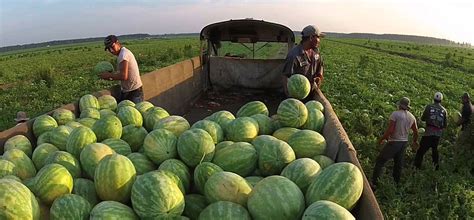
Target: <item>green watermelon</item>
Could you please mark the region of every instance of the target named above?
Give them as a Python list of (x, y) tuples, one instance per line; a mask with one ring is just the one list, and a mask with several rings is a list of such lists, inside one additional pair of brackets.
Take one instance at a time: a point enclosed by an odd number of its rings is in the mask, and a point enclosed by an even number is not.
[(138, 175), (139, 175), (149, 172), (153, 170), (157, 170), (156, 169), (155, 163), (154, 165), (145, 155), (141, 153), (136, 152), (128, 155), (127, 156), (133, 164), (135, 168), (137, 176)]
[(31, 143), (27, 137), (23, 135), (16, 135), (14, 136), (9, 138), (5, 143), (3, 147), (4, 152), (5, 152), (11, 149), (17, 149), (21, 150), (29, 157), (33, 156), (32, 155), (32, 147)]
[(258, 156), (257, 152), (252, 144), (245, 142), (236, 142), (230, 146), (219, 150), (215, 152), (212, 162), (217, 165), (221, 168), (226, 171), (232, 172), (244, 177), (250, 175), (256, 169)]
[(222, 110), (223, 111), (219, 111), (212, 114), (209, 119), (219, 124), (221, 128), (225, 131), (227, 126), (231, 121), (235, 119), (235, 117), (232, 113), (228, 111)]
[(58, 125), (65, 125), (69, 122), (73, 121), (76, 119), (75, 114), (71, 111), (67, 109), (60, 109), (62, 108), (54, 110), (52, 117), (57, 121)]
[(280, 176), (270, 176), (260, 181), (253, 189), (248, 198), (247, 206), (252, 218), (256, 220), (263, 219), (286, 219), (291, 220), (296, 219), (300, 219), (305, 209), (305, 204), (304, 195), (295, 183), (284, 177)]
[(45, 164), (45, 159), (46, 161), (47, 156), (56, 151), (58, 151), (60, 150), (53, 145), (48, 143), (44, 143), (35, 148), (35, 149), (32, 156), (32, 160), (35, 166), (38, 170), (42, 168)]
[(48, 115), (42, 115), (36, 118), (35, 119), (33, 125), (33, 132), (36, 138), (37, 137), (38, 137), (45, 132), (53, 130), (56, 127), (58, 127), (58, 125), (55, 119), (52, 117)]
[(94, 182), (88, 179), (80, 178), (74, 179), (74, 180), (72, 193), (81, 196), (85, 199), (93, 206), (95, 206), (99, 201), (95, 188)]
[(346, 220), (355, 220), (355, 217), (347, 210), (343, 207), (333, 202), (325, 200), (320, 200), (311, 204), (304, 212), (302, 220), (339, 220), (337, 219)]
[(110, 200), (125, 203), (129, 201), (132, 187), (136, 177), (136, 171), (134, 166), (132, 162), (126, 157), (122, 155), (118, 154), (112, 154), (104, 157), (98, 164), (95, 170), (94, 176), (94, 180), (96, 191), (99, 197), (103, 200)]
[(101, 118), (111, 115), (114, 116), (118, 115), (115, 112), (109, 109), (102, 109), (99, 111), (100, 117)]
[(221, 142), (216, 145), (215, 146), (215, 152), (217, 152), (217, 151), (226, 147), (230, 146), (236, 142), (230, 141), (223, 141)]
[(200, 120), (193, 124), (194, 125), (190, 128), (199, 128), (204, 130), (210, 134), (214, 141), (214, 144), (216, 144), (224, 140), (224, 132), (218, 123), (208, 120)]
[(271, 118), (265, 115), (261, 114), (255, 114), (257, 115), (253, 115), (250, 117), (257, 121), (259, 129), (259, 135), (265, 135), (272, 134), (273, 132), (273, 127)]
[(95, 123), (98, 120), (91, 118), (82, 118), (78, 120), (78, 122), (85, 126), (89, 128), (92, 128)]
[(273, 136), (283, 141), (288, 142), (289, 137), (293, 134), (301, 130), (298, 130), (300, 129), (289, 127), (284, 127), (277, 130), (273, 133)]
[(21, 150), (17, 149), (12, 149), (7, 151), (3, 154), (2, 159), (7, 160), (11, 162), (15, 165), (16, 172), (18, 177), (19, 177), (23, 180), (33, 177), (37, 174), (36, 169), (33, 163), (29, 157)]
[(306, 106), (308, 110), (313, 109), (317, 109), (324, 113), (324, 107), (322, 103), (318, 101), (314, 100), (311, 100), (306, 103), (305, 102), (305, 106)]
[(322, 169), (319, 164), (315, 161), (309, 158), (301, 158), (292, 162), (284, 168), (282, 172), (281, 171), (281, 176), (283, 176), (294, 182), (298, 186), (302, 192), (306, 192), (306, 191), (309, 186), (320, 172)]
[(93, 208), (90, 213), (90, 220), (118, 219), (123, 220), (137, 220), (139, 219), (133, 209), (128, 206), (118, 202), (114, 201), (102, 201)]
[(94, 178), (95, 171), (98, 164), (105, 156), (109, 155), (114, 154), (114, 152), (111, 148), (104, 144), (98, 143), (93, 143), (86, 146), (85, 146), (80, 155), (80, 161), (85, 174), (88, 178)]
[(230, 220), (251, 220), (250, 215), (246, 208), (238, 204), (232, 202), (224, 201), (219, 201), (214, 203), (213, 203), (208, 206), (201, 212), (199, 216), (199, 220), (219, 220), (223, 219)]
[(260, 114), (267, 116), (269, 115), (269, 113), (268, 109), (264, 103), (260, 101), (251, 101), (242, 106), (238, 111), (236, 115), (238, 117), (249, 117), (253, 115)]
[(104, 72), (114, 73), (114, 67), (110, 62), (106, 61), (101, 61), (97, 63), (94, 68), (93, 71), (94, 74), (98, 75)]
[(164, 161), (168, 159), (175, 158), (177, 157), (177, 148), (176, 146), (177, 142), (177, 138), (172, 132), (165, 129), (157, 129), (152, 131), (145, 137), (143, 145), (143, 149), (146, 156), (152, 160), (156, 164), (160, 164)]
[(326, 149), (326, 143), (325, 139), (322, 135), (315, 131), (309, 130), (302, 130), (297, 132), (290, 136), (287, 143), (291, 146), (295, 153), (297, 158), (309, 157), (308, 158), (318, 155), (323, 154)]
[(234, 173), (230, 172), (222, 171), (224, 172), (218, 172), (212, 175), (207, 181), (204, 188), (204, 193), (209, 202), (212, 203), (219, 201), (228, 201), (236, 203), (241, 205), (245, 207), (247, 203), (248, 196), (252, 190), (251, 186), (247, 182), (244, 178)]
[(264, 179), (263, 177), (259, 176), (247, 176), (249, 177), (245, 177), (245, 180), (250, 184), (252, 188), (255, 187), (256, 184), (259, 184), (257, 183)]
[(325, 118), (323, 113), (320, 110), (316, 109), (308, 109), (308, 116), (307, 120), (303, 126), (302, 127), (302, 128), (311, 130), (319, 132), (321, 132), (323, 128), (325, 122)]
[(67, 169), (63, 166), (59, 164), (54, 163), (46, 165), (39, 171), (37, 175), (34, 179), (34, 193), (40, 200), (46, 204), (52, 204), (54, 200), (65, 194), (70, 194), (72, 190), (73, 186), (73, 179), (71, 175)]
[(187, 194), (189, 195), (185, 195), (185, 208), (183, 214), (183, 215), (188, 217), (193, 220), (197, 220), (199, 216), (199, 215), (208, 205), (209, 204), (206, 197), (202, 195), (198, 194)]
[[(22, 182), (20, 178), (15, 175), (6, 175), (2, 177), (0, 173), (0, 178), (7, 179), (9, 179), (17, 181), (21, 183)], [(0, 172), (2, 172), (1, 169)], [(0, 165), (1, 167), (1, 163)]]
[(102, 118), (95, 123), (92, 127), (93, 132), (94, 132), (97, 137), (97, 141), (102, 141), (109, 138), (119, 138), (122, 136), (122, 132), (123, 130), (122, 125), (124, 126), (119, 118), (115, 116), (107, 116), (104, 118)]
[(81, 166), (78, 160), (71, 154), (67, 152), (63, 151), (55, 151), (46, 157), (45, 161), (45, 165), (55, 163), (59, 164), (65, 167), (69, 172), (73, 178), (76, 178), (81, 176)]
[(50, 211), (50, 219), (52, 220), (59, 219), (57, 220), (64, 219), (81, 219), (85, 220), (89, 219), (89, 215), (92, 208), (91, 204), (87, 200), (82, 197), (78, 195), (70, 194), (66, 194), (56, 199), (51, 206)]
[(146, 111), (143, 117), (144, 117), (144, 121), (145, 127), (150, 133), (154, 128), (155, 124), (162, 119), (167, 117), (170, 116), (168, 112), (164, 109), (160, 107), (152, 107)]
[(363, 177), (359, 168), (351, 163), (345, 162), (340, 162), (331, 165), (322, 171), (310, 185), (306, 193), (306, 203), (311, 204), (319, 200), (328, 200), (336, 203), (349, 210), (352, 209), (361, 196), (363, 189)]
[(207, 162), (211, 161), (214, 155), (215, 146), (212, 137), (205, 131), (201, 129), (194, 128), (186, 131), (181, 134), (178, 139), (177, 144), (177, 148), (178, 154), (184, 163), (190, 167), (195, 167), (201, 162)]
[(288, 78), (287, 85), (288, 95), (291, 97), (301, 100), (305, 98), (309, 95), (311, 88), (310, 82), (309, 81), (304, 75), (298, 74), (293, 74), (292, 76)]
[(127, 142), (131, 148), (132, 151), (135, 152), (139, 150), (142, 147), (144, 140), (148, 133), (146, 129), (140, 126), (132, 125), (134, 124), (130, 124), (123, 127), (121, 139)]
[(189, 192), (189, 189), (186, 189), (183, 183), (183, 182), (180, 177), (173, 172), (172, 171), (164, 170), (159, 170), (157, 171), (151, 171), (154, 172), (159, 172), (163, 175), (172, 180), (174, 184), (176, 184), (182, 193), (184, 196), (188, 190)]
[(279, 115), (275, 114), (270, 117), (271, 119), (272, 130), (273, 129), (275, 131), (283, 127), (281, 124), (282, 123), (278, 120), (278, 116)]
[(63, 150), (65, 151), (67, 148), (67, 142), (71, 133), (74, 129), (70, 127), (64, 125), (60, 125), (52, 130), (50, 133), (49, 139), (49, 143), (50, 143), (57, 147), (58, 149)]
[(67, 123), (66, 126), (71, 127), (69, 128), (75, 129), (75, 128), (84, 126), (84, 125), (76, 121), (71, 121)]
[(193, 174), (194, 182), (195, 186), (200, 193), (204, 195), (204, 190), (205, 184), (210, 177), (214, 174), (218, 172), (222, 172), (224, 170), (223, 169), (216, 165), (212, 163), (208, 162), (203, 162), (198, 165), (194, 170), (194, 176)]
[(147, 111), (148, 110), (154, 107), (156, 107), (150, 102), (146, 101), (142, 101), (142, 102), (137, 103), (135, 106), (136, 109), (141, 113), (144, 118)]
[(26, 186), (15, 180), (2, 178), (0, 180), (0, 202), (1, 206), (0, 211), (0, 217), (3, 219), (39, 219), (40, 215), (38, 202), (35, 197)]
[(160, 164), (158, 168), (159, 171), (168, 171), (176, 175), (179, 179), (183, 186), (185, 192), (188, 192), (190, 188), (191, 184), (192, 181), (191, 176), (189, 169), (182, 161), (175, 159), (169, 159)]
[(289, 98), (281, 102), (277, 109), (278, 119), (283, 127), (291, 127), (298, 128), (302, 126), (303, 126), (307, 119), (308, 115), (308, 111), (305, 105), (300, 101), (296, 99), (292, 98)]
[(98, 101), (100, 109), (108, 109), (114, 111), (117, 109), (117, 102), (115, 98), (113, 96), (109, 95), (103, 95), (99, 97), (98, 96)]
[(228, 140), (230, 140), (236, 142), (250, 142), (257, 136), (259, 132), (259, 128), (258, 123), (257, 121), (250, 117), (238, 117), (227, 125), (226, 135)]
[(136, 104), (133, 102), (129, 100), (122, 100), (122, 101), (118, 103), (117, 110), (117, 111), (121, 109), (120, 108), (127, 106), (131, 107), (135, 107)]
[(45, 132), (38, 137), (37, 138), (36, 146), (38, 146), (44, 143), (49, 143), (50, 141), (49, 139), (51, 131), (46, 131), (48, 132)]
[(85, 108), (87, 109), (83, 109), (80, 114), (80, 118), (89, 118), (96, 119), (96, 120), (100, 119), (100, 111), (98, 109), (94, 108)]
[(135, 125), (140, 128), (143, 124), (143, 118), (141, 114), (138, 110), (133, 107), (129, 106), (123, 106), (118, 109), (117, 117), (119, 118), (122, 124), (122, 126), (131, 125), (129, 124)]
[(82, 96), (79, 101), (79, 106), (80, 112), (81, 112), (88, 108), (100, 109), (100, 106), (97, 98), (94, 96), (90, 94), (85, 94), (87, 95)]
[(272, 136), (268, 135), (258, 135), (252, 142), (252, 144), (258, 153), (259, 151), (260, 153), (260, 149), (265, 145), (271, 145), (276, 141), (278, 141), (278, 139)]
[(125, 156), (131, 153), (132, 153), (130, 145), (125, 141), (121, 139), (114, 138), (110, 138), (105, 140), (104, 140), (100, 143), (102, 143), (108, 146), (117, 153)]
[(334, 163), (334, 161), (330, 158), (324, 155), (317, 155), (311, 158), (316, 161), (320, 165), (322, 169), (324, 169)]
[(84, 126), (85, 127), (79, 127), (74, 129), (70, 134), (67, 140), (66, 145), (66, 150), (72, 154), (77, 158), (79, 158), (83, 148), (89, 144), (96, 142), (97, 140), (95, 133), (89, 128)]
[(164, 118), (155, 123), (154, 129), (159, 129), (161, 128), (166, 129), (174, 133), (175, 136), (179, 137), (182, 133), (190, 128), (190, 125), (188, 121), (184, 118), (180, 116), (173, 115)]
[(5, 176), (12, 175), (16, 176), (17, 174), (16, 167), (15, 169), (15, 164), (5, 159), (0, 159), (0, 178), (2, 178)]
[(290, 163), (295, 159), (295, 154), (291, 147), (285, 142), (275, 138), (275, 139), (264, 140), (267, 142), (263, 144), (258, 148), (259, 155), (258, 164), (258, 168), (263, 176), (267, 176), (271, 175), (280, 174), (284, 167)]

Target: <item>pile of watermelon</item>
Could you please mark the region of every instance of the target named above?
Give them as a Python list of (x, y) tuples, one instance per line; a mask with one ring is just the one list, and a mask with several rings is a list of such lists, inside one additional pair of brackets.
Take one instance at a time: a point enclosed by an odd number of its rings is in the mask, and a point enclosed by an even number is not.
[(51, 115), (43, 115), (34, 119), (33, 132), (37, 139), (35, 145), (23, 135), (14, 136), (6, 142), (0, 161), (0, 218), (5, 219), (215, 219), (354, 219), (350, 211), (356, 204), (362, 193), (363, 187), (362, 173), (355, 165), (345, 162), (336, 163), (324, 155), (327, 145), (325, 138), (321, 135), (325, 119), (323, 105), (315, 100), (305, 104), (292, 97), (281, 102), (275, 115), (269, 116), (269, 111), (263, 102), (253, 101), (244, 105), (234, 114), (228, 111), (219, 111), (191, 125), (184, 117), (169, 114), (166, 110), (146, 101), (136, 104), (129, 101), (118, 102), (109, 94), (97, 98), (91, 95), (84, 95), (79, 102), (79, 118), (69, 110), (59, 108)]

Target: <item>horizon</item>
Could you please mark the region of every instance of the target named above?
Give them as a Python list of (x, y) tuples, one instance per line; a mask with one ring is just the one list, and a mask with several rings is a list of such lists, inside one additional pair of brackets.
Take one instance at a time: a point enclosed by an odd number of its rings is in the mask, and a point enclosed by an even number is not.
[[(97, 37), (104, 37), (110, 34), (120, 35), (142, 33), (153, 35), (192, 33), (198, 33), (207, 24), (234, 19), (252, 18), (282, 24), (295, 31), (299, 31), (308, 24), (316, 24), (323, 32), (344, 33), (363, 33), (408, 35), (439, 38), (461, 43), (474, 44), (474, 29), (468, 28), (474, 17), (474, 2), (463, 0), (450, 1), (446, 6), (441, 0), (411, 2), (407, 0), (396, 1), (392, 0), (379, 1), (373, 0), (350, 1), (346, 0), (296, 0), (289, 4), (281, 0), (240, 1), (230, 0), (185, 0), (177, 2), (169, 0), (154, 1), (148, 0), (138, 0), (133, 2), (118, 0), (111, 2), (103, 0), (96, 1), (88, 0), (80, 2), (64, 0), (23, 0), (0, 2), (0, 47)], [(286, 16), (274, 11), (285, 12)]]

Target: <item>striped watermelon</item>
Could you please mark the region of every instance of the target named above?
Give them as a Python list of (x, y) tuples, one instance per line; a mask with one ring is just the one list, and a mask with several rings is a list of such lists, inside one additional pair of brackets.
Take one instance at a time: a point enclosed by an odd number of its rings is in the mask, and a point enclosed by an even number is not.
[(51, 206), (50, 211), (50, 220), (71, 219), (81, 219), (85, 220), (89, 219), (89, 215), (92, 208), (91, 204), (87, 200), (82, 197), (78, 195), (70, 194), (65, 194), (55, 200)]
[(266, 106), (263, 102), (259, 101), (251, 101), (242, 106), (238, 111), (236, 115), (238, 117), (249, 117), (253, 115), (260, 114), (262, 114), (268, 116), (269, 114), (268, 108)]
[(275, 131), (283, 127), (281, 124), (282, 123), (278, 120), (278, 116), (279, 115), (275, 114), (270, 117), (271, 119), (272, 129)]
[(231, 121), (235, 119), (235, 117), (232, 113), (228, 111), (223, 110), (214, 113), (210, 116), (209, 120), (211, 120), (219, 124), (221, 128), (225, 131), (227, 126)]
[(59, 164), (54, 163), (46, 165), (39, 171), (37, 175), (34, 179), (34, 193), (40, 200), (46, 204), (52, 204), (54, 200), (65, 194), (70, 194), (72, 190), (73, 186), (73, 179), (71, 175), (65, 167)]
[(0, 178), (2, 178), (5, 176), (12, 175), (16, 176), (17, 174), (16, 167), (15, 169), (15, 164), (5, 159), (0, 159)]
[(322, 103), (318, 101), (314, 100), (311, 100), (306, 103), (305, 102), (305, 106), (306, 106), (308, 110), (313, 109), (317, 109), (324, 113), (324, 107)]
[(208, 205), (209, 204), (206, 197), (202, 195), (198, 194), (187, 194), (189, 195), (185, 195), (185, 208), (183, 214), (183, 215), (188, 217), (193, 220), (194, 220), (198, 219), (199, 215)]
[(259, 130), (258, 134), (261, 135), (268, 135), (273, 133), (273, 127), (272, 123), (271, 118), (265, 115), (261, 114), (255, 114), (257, 115), (252, 115), (251, 118), (253, 118), (258, 124)]
[(66, 145), (66, 150), (72, 154), (77, 158), (79, 158), (81, 153), (85, 146), (89, 144), (94, 143), (98, 140), (95, 134), (90, 128), (86, 127), (78, 127), (73, 130), (70, 134), (67, 140)]
[(64, 125), (60, 125), (52, 130), (50, 133), (49, 139), (49, 143), (53, 144), (55, 146), (59, 149), (65, 151), (67, 148), (67, 142), (69, 137), (71, 133), (74, 129)]
[(98, 164), (95, 170), (94, 176), (94, 180), (96, 191), (99, 197), (103, 200), (110, 200), (125, 203), (129, 201), (132, 187), (136, 177), (136, 171), (134, 166), (132, 162), (126, 157), (122, 155), (118, 154), (112, 154), (104, 157)]
[(305, 98), (309, 95), (311, 88), (311, 87), (309, 80), (303, 75), (299, 74), (295, 74), (288, 78), (287, 85), (288, 95), (291, 97), (301, 100)]
[(283, 141), (288, 142), (289, 137), (293, 134), (299, 131), (300, 131), (300, 129), (289, 127), (284, 127), (277, 130), (273, 133), (273, 136)]
[(315, 131), (309, 130), (302, 130), (297, 132), (290, 136), (287, 143), (291, 146), (295, 153), (297, 158), (312, 157), (318, 155), (323, 154), (326, 149), (326, 143), (325, 139), (322, 135)]
[(199, 220), (220, 220), (224, 219), (229, 220), (251, 220), (250, 215), (246, 208), (238, 204), (232, 202), (224, 201), (219, 201), (214, 203), (213, 203), (208, 206), (201, 212), (199, 216)]
[(324, 169), (334, 163), (334, 161), (330, 158), (324, 155), (317, 155), (311, 158), (316, 161), (320, 165), (322, 169)]
[(23, 180), (33, 177), (37, 174), (36, 169), (33, 163), (29, 157), (22, 151), (18, 149), (12, 149), (7, 151), (3, 154), (2, 159), (7, 160), (11, 162), (15, 165), (16, 172), (18, 177), (19, 177)]
[(2, 177), (1, 176), (0, 174), (0, 178), (7, 179), (9, 179), (17, 181), (21, 183), (22, 182), (20, 178), (15, 175), (6, 175)]
[(218, 172), (222, 172), (224, 170), (223, 169), (216, 165), (212, 163), (208, 162), (203, 162), (198, 165), (194, 170), (194, 176), (193, 174), (194, 182), (195, 186), (200, 193), (204, 195), (204, 190), (205, 184), (210, 177), (214, 174)]
[(194, 125), (190, 128), (199, 128), (204, 130), (210, 134), (214, 141), (214, 144), (216, 144), (224, 140), (224, 132), (223, 130), (218, 123), (208, 120), (200, 120), (193, 124)]
[(138, 216), (136, 214), (133, 210), (133, 209), (128, 206), (118, 202), (114, 201), (102, 201), (93, 208), (90, 213), (90, 220), (118, 219), (123, 220), (138, 220)]
[(41, 115), (34, 120), (33, 127), (33, 132), (35, 136), (35, 137), (39, 137), (42, 134), (48, 131), (50, 131), (56, 127), (58, 127), (58, 125), (55, 119), (52, 117), (48, 115)]
[(70, 127), (70, 128), (74, 129), (78, 127), (84, 126), (84, 125), (76, 121), (71, 121), (67, 123), (66, 126)]
[(253, 189), (251, 194), (249, 195), (247, 207), (253, 219), (257, 220), (262, 219), (286, 219), (291, 220), (296, 219), (300, 219), (305, 209), (305, 204), (304, 195), (295, 183), (284, 177), (280, 176), (270, 176), (260, 181)]
[(142, 115), (144, 117), (146, 112), (148, 112), (146, 111), (152, 108), (155, 107), (151, 102), (145, 101), (141, 101), (143, 102), (136, 103), (135, 107)]
[(92, 118), (83, 118), (76, 120), (83, 125), (89, 128), (92, 128), (93, 126), (97, 120)]
[(102, 118), (93, 124), (92, 129), (96, 136), (99, 142), (109, 138), (120, 138), (122, 135), (122, 126), (124, 126), (118, 117), (114, 116), (107, 116), (104, 118)]
[(102, 109), (99, 111), (100, 117), (101, 118), (111, 115), (114, 116), (118, 115), (115, 112), (109, 109)]
[[(159, 170), (160, 173), (173, 181), (174, 184), (176, 184), (184, 196), (186, 194), (187, 190), (184, 185), (183, 182), (180, 177), (171, 171), (165, 170)], [(154, 172), (159, 172), (157, 171), (151, 171)]]
[(188, 121), (184, 118), (180, 116), (173, 115), (164, 118), (155, 123), (154, 129), (159, 129), (161, 128), (166, 129), (172, 132), (175, 136), (179, 137), (182, 133), (190, 128), (190, 125)]
[(168, 112), (164, 109), (160, 107), (155, 107), (148, 109), (148, 110), (144, 115), (144, 123), (145, 127), (149, 132), (153, 130), (156, 123), (162, 119), (167, 117), (170, 116)]
[(120, 109), (120, 108), (128, 106), (131, 107), (135, 107), (136, 104), (133, 102), (129, 100), (123, 100), (119, 102), (117, 107), (117, 111), (121, 110)]
[(306, 122), (305, 123), (302, 128), (311, 130), (319, 132), (321, 132), (323, 128), (325, 122), (325, 118), (323, 113), (320, 110), (316, 109), (308, 109), (308, 117)]
[(117, 102), (115, 98), (113, 96), (109, 95), (103, 95), (97, 98), (98, 100), (99, 106), (101, 110), (104, 109), (109, 109), (113, 111), (115, 111), (117, 108)]
[(244, 178), (246, 179), (245, 180), (250, 184), (252, 188), (256, 186), (255, 185), (259, 182), (264, 179), (263, 177), (259, 176), (249, 176)]
[(239, 117), (234, 120), (228, 124), (226, 132), (227, 139), (236, 142), (250, 142), (257, 136), (259, 132), (259, 128), (258, 123), (257, 121), (250, 117)]
[(76, 119), (75, 114), (71, 111), (67, 109), (63, 109), (62, 108), (54, 110), (54, 111), (52, 115), (53, 118), (57, 121), (58, 125), (65, 125), (69, 122), (73, 121)]
[(136, 125), (131, 124), (123, 127), (121, 139), (127, 142), (129, 145), (132, 151), (135, 152), (139, 150), (142, 147), (144, 140), (148, 133), (146, 129), (140, 126), (136, 126)]
[(143, 145), (144, 154), (149, 158), (156, 164), (160, 164), (164, 161), (168, 159), (175, 158), (177, 157), (177, 148), (176, 146), (177, 142), (177, 138), (172, 132), (165, 129), (157, 129), (152, 131), (145, 137)]
[(76, 178), (81, 176), (81, 167), (79, 161), (71, 154), (67, 152), (63, 151), (55, 151), (50, 154), (50, 155), (46, 157), (45, 161), (45, 165), (55, 163), (59, 164), (65, 167), (69, 172), (73, 178)]
[(338, 219), (351, 220), (355, 220), (355, 217), (347, 210), (343, 207), (333, 202), (325, 200), (320, 200), (313, 203), (305, 210), (302, 220), (329, 220)]
[(177, 148), (178, 154), (184, 163), (190, 167), (195, 167), (201, 162), (207, 162), (211, 161), (214, 155), (215, 146), (212, 137), (205, 131), (201, 129), (193, 128), (182, 133), (179, 137), (177, 143)]
[(276, 139), (270, 139), (260, 146), (257, 151), (259, 152), (258, 167), (259, 170), (263, 176), (267, 176), (271, 175), (280, 174), (284, 167), (290, 163), (295, 160), (295, 154), (291, 147), (285, 142), (274, 138)]
[(252, 145), (253, 145), (257, 152), (260, 152), (260, 149), (265, 145), (272, 145), (274, 141), (278, 141), (278, 139), (272, 136), (268, 135), (259, 135), (252, 141)]
[(282, 126), (287, 127), (291, 127), (298, 128), (302, 126), (306, 122), (308, 115), (308, 111), (305, 105), (300, 101), (296, 99), (292, 98), (288, 98), (280, 103), (277, 110), (278, 118)]
[(139, 176), (134, 183), (132, 188), (131, 199), (133, 208), (140, 218), (147, 219), (152, 219), (161, 217), (163, 218), (176, 215), (181, 215), (184, 210), (185, 203), (184, 196), (177, 185), (169, 178), (160, 171), (153, 171)]
[(156, 170), (156, 165), (151, 161), (145, 155), (141, 153), (136, 152), (128, 155), (127, 156), (133, 164), (135, 168), (137, 176), (138, 175), (139, 175), (149, 172), (153, 170)]
[(85, 94), (87, 95), (82, 96), (79, 101), (79, 108), (81, 112), (86, 109), (89, 108), (100, 109), (100, 106), (97, 98), (94, 96), (90, 94)]
[(108, 146), (117, 153), (125, 156), (131, 153), (132, 152), (130, 147), (128, 143), (121, 139), (114, 138), (110, 138), (105, 140), (104, 140), (100, 143), (102, 143)]
[(218, 172), (211, 176), (210, 177), (205, 184), (204, 193), (209, 202), (212, 203), (219, 201), (228, 201), (236, 203), (241, 205), (245, 207), (247, 203), (248, 196), (252, 190), (251, 186), (247, 182), (244, 178), (234, 173), (230, 172), (222, 171), (224, 172)]
[(359, 168), (351, 163), (345, 162), (340, 162), (331, 165), (322, 171), (310, 185), (306, 193), (306, 203), (311, 204), (319, 200), (328, 200), (336, 203), (349, 210), (352, 209), (362, 194), (363, 188), (363, 177)]
[(175, 159), (169, 159), (160, 164), (160, 165), (158, 169), (160, 171), (168, 171), (176, 175), (179, 179), (179, 180), (182, 184), (185, 192), (188, 192), (190, 188), (191, 184), (192, 181), (191, 176), (189, 169), (182, 161)]
[(114, 152), (111, 148), (104, 144), (98, 143), (94, 143), (87, 145), (82, 151), (80, 155), (80, 160), (82, 167), (84, 171), (84, 175), (92, 179), (94, 178), (95, 171), (98, 164), (105, 156), (113, 154)]
[(89, 118), (96, 119), (96, 120), (100, 119), (100, 111), (98, 109), (94, 108), (87, 108), (82, 110), (81, 111), (80, 116), (78, 116), (82, 119), (83, 118)]
[(282, 172), (281, 171), (281, 176), (283, 176), (294, 182), (298, 186), (302, 192), (306, 192), (306, 191), (309, 186), (320, 172), (322, 169), (319, 164), (315, 161), (309, 158), (301, 158), (292, 162), (284, 168)]
[(215, 146), (215, 151), (217, 152), (219, 150), (229, 146), (235, 143), (236, 142), (230, 141), (223, 141), (221, 142), (216, 145)]
[(212, 162), (217, 165), (221, 168), (226, 171), (232, 172), (244, 177), (249, 175), (256, 169), (258, 156), (254, 146), (249, 143), (245, 142), (236, 142), (230, 146), (216, 151)]
[(141, 114), (138, 110), (133, 107), (129, 106), (125, 106), (119, 108), (117, 116), (120, 120), (122, 124), (122, 126), (131, 125), (136, 125), (137, 127), (141, 127), (143, 124), (143, 118)]
[(1, 206), (0, 211), (0, 217), (3, 219), (39, 219), (40, 215), (38, 202), (35, 197), (26, 186), (15, 180), (2, 178), (0, 180), (0, 202)]
[(27, 137), (23, 135), (16, 135), (14, 136), (9, 138), (5, 143), (3, 147), (3, 149), (5, 152), (11, 149), (17, 149), (21, 150), (29, 157), (33, 156), (32, 155), (32, 147), (31, 143)]
[(88, 179), (80, 178), (74, 179), (74, 180), (72, 193), (81, 196), (88, 201), (91, 206), (95, 206), (99, 201), (95, 188), (94, 182)]
[(49, 138), (51, 131), (46, 131), (48, 132), (45, 132), (38, 137), (37, 138), (36, 146), (38, 146), (44, 143), (49, 143), (49, 141), (50, 143)]

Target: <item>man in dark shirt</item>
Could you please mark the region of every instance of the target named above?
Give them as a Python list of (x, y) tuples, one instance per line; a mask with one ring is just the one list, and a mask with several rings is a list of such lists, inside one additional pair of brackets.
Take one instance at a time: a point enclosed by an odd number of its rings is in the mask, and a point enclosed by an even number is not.
[(470, 123), (471, 119), (471, 116), (474, 110), (474, 108), (472, 104), (470, 99), (470, 95), (466, 92), (461, 97), (463, 105), (461, 113), (461, 118), (458, 125), (459, 125), (463, 126), (461, 128), (462, 131), (465, 130)]
[(474, 107), (471, 102), (469, 94), (466, 92), (461, 97), (463, 105), (461, 113), (461, 118), (457, 126), (462, 125), (461, 131), (459, 135), (455, 145), (457, 149), (456, 150), (456, 159), (457, 167), (467, 167), (470, 171), (473, 176), (474, 174), (474, 128), (473, 117)]
[(320, 39), (326, 35), (320, 32), (318, 28), (313, 25), (309, 25), (304, 28), (301, 33), (302, 37), (300, 44), (290, 50), (286, 58), (285, 64), (283, 70), (283, 85), (285, 93), (288, 97), (287, 82), (289, 77), (294, 74), (301, 74), (305, 76), (309, 81), (311, 86), (311, 90), (310, 94), (304, 101), (313, 99), (314, 92), (318, 86), (319, 88), (323, 80), (323, 65), (322, 58), (320, 54), (319, 49)]

